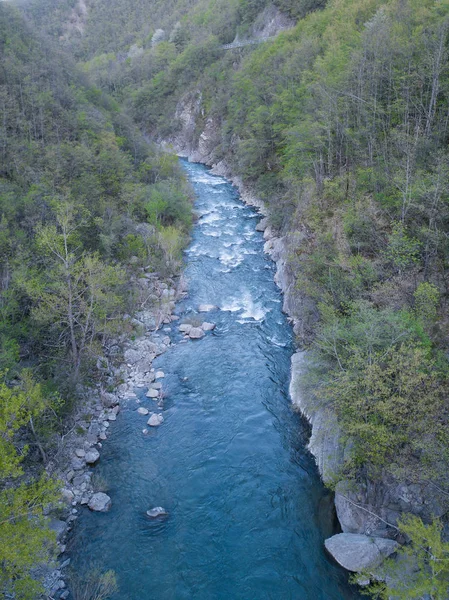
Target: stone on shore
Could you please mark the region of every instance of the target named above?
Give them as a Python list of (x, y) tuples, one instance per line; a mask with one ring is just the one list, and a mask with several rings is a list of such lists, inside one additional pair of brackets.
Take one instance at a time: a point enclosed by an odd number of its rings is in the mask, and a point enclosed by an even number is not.
[(149, 517), (154, 518), (161, 516), (165, 516), (169, 514), (168, 513), (164, 508), (159, 506), (160, 507), (155, 507), (147, 511), (146, 513)]
[(159, 414), (153, 413), (147, 422), (148, 425), (152, 427), (156, 427), (163, 423), (164, 419), (162, 414), (160, 412)]
[(190, 339), (201, 339), (205, 334), (202, 328), (198, 327), (192, 327), (191, 331), (190, 329), (188, 336), (189, 334)]
[(143, 407), (139, 407), (137, 410), (137, 413), (144, 415), (148, 415), (149, 414), (149, 410)]
[(214, 330), (216, 326), (214, 323), (207, 322), (203, 322), (201, 326), (201, 327), (205, 332)]
[(51, 519), (48, 525), (49, 529), (53, 531), (56, 535), (56, 540), (59, 542), (64, 538), (68, 530), (68, 526), (66, 522), (59, 519)]
[(388, 539), (376, 537), (372, 537), (361, 534), (342, 533), (333, 536), (325, 541), (325, 546), (328, 551), (341, 566), (350, 571), (357, 572), (374, 569), (380, 565), (384, 559), (397, 550), (398, 544), (396, 541)]
[(86, 453), (85, 458), (86, 463), (90, 465), (94, 464), (99, 460), (100, 456), (99, 452), (95, 449), (91, 449)]
[(84, 458), (75, 457), (72, 459), (71, 466), (74, 471), (82, 470), (85, 466), (85, 462)]
[(151, 388), (150, 388), (146, 394), (146, 397), (151, 398), (157, 398), (159, 395), (159, 391), (155, 389)]
[(216, 305), (208, 304), (200, 304), (198, 308), (198, 312), (209, 312), (217, 309), (218, 308)]
[(94, 493), (88, 503), (88, 506), (90, 510), (98, 512), (106, 512), (110, 510), (112, 503), (111, 498), (106, 494), (102, 492)]
[(255, 228), (257, 230), (255, 231), (264, 232), (268, 225), (268, 221), (266, 217), (263, 217), (258, 223)]

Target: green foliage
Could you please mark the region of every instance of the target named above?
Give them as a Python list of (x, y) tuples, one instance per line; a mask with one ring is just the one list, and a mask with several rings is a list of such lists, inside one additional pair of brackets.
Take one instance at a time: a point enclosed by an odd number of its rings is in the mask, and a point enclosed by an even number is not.
[(397, 561), (387, 560), (382, 566), (379, 575), (386, 579), (388, 583), (383, 582), (373, 583), (368, 589), (369, 595), (380, 600), (387, 600), (391, 598), (399, 600), (417, 600), (426, 597), (436, 600), (445, 600), (449, 592), (449, 543), (444, 541), (442, 522), (436, 519), (431, 524), (424, 524), (419, 517), (409, 514), (404, 514), (398, 524), (400, 532), (406, 536), (408, 543), (400, 548)]
[(35, 383), (27, 370), (22, 373), (22, 382), (20, 386), (10, 387), (3, 382), (0, 383), (0, 566), (0, 588), (8, 593), (14, 593), (16, 598), (24, 600), (33, 600), (41, 590), (40, 584), (32, 577), (31, 570), (40, 562), (46, 562), (55, 537), (48, 529), (43, 514), (43, 508), (58, 498), (57, 483), (44, 475), (34, 481), (22, 480), (23, 470), (21, 465), (28, 451), (28, 445), (18, 444), (18, 432), (27, 426), (35, 437), (36, 431), (33, 423), (42, 418), (51, 405), (51, 399), (44, 397), (41, 385)]
[(428, 329), (436, 322), (437, 316), (437, 311), (440, 300), (440, 293), (438, 289), (435, 285), (428, 282), (422, 282), (417, 287), (414, 293), (414, 297), (415, 303), (414, 307), (417, 318), (422, 322), (424, 327)]

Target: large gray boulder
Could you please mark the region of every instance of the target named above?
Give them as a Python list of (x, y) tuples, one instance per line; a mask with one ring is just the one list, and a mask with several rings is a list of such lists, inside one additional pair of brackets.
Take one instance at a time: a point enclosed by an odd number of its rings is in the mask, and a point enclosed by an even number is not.
[(325, 541), (325, 546), (327, 550), (340, 565), (349, 571), (358, 572), (374, 569), (382, 563), (384, 559), (394, 552), (398, 548), (398, 543), (393, 540), (382, 538), (372, 537), (360, 534), (341, 533), (333, 536)]
[(205, 334), (202, 328), (198, 327), (192, 327), (191, 331), (190, 329), (188, 336), (189, 334), (190, 339), (201, 339)]
[(93, 448), (86, 453), (85, 458), (86, 463), (90, 465), (94, 464), (99, 460), (100, 456), (99, 451)]
[(203, 322), (201, 327), (203, 330), (204, 331), (211, 331), (215, 329), (216, 325), (213, 323), (207, 322)]
[(90, 510), (98, 512), (106, 512), (110, 510), (112, 503), (111, 498), (106, 494), (102, 492), (98, 492), (93, 495), (88, 503), (88, 506)]

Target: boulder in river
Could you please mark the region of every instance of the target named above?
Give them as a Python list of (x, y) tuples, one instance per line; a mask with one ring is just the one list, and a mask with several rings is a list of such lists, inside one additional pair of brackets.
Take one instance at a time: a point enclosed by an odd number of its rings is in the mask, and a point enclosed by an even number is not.
[(215, 305), (209, 304), (200, 304), (198, 308), (198, 312), (209, 312), (217, 309), (219, 308)]
[(357, 572), (374, 569), (381, 564), (383, 560), (391, 554), (397, 549), (398, 545), (396, 541), (384, 538), (375, 537), (359, 534), (342, 533), (333, 536), (325, 541), (325, 546), (328, 551), (341, 566), (350, 571)]
[(152, 427), (156, 427), (163, 423), (164, 419), (162, 414), (160, 412), (159, 414), (153, 413), (150, 417), (147, 423), (148, 425)]
[(110, 510), (112, 503), (111, 498), (106, 494), (102, 492), (94, 493), (88, 503), (88, 506), (90, 510), (98, 512), (106, 512)]
[(165, 378), (163, 377), (165, 377), (165, 373), (161, 370), (157, 371), (156, 371), (155, 375), (155, 379)]
[(193, 328), (189, 331), (189, 335), (190, 339), (201, 339), (205, 334), (202, 328), (198, 327), (191, 327)]
[(187, 323), (184, 323), (179, 326), (179, 330), (180, 332), (188, 334), (192, 328), (193, 327), (192, 325)]
[(163, 507), (159, 506), (151, 509), (146, 512), (146, 513), (149, 517), (154, 518), (161, 516), (165, 516), (169, 514), (168, 513)]
[(137, 413), (144, 415), (148, 415), (149, 414), (149, 410), (147, 408), (143, 407), (139, 407), (137, 410)]
[(86, 463), (90, 465), (94, 464), (99, 460), (100, 456), (99, 452), (95, 449), (91, 449), (86, 453), (85, 458)]
[(203, 322), (201, 326), (201, 327), (203, 330), (204, 331), (211, 331), (215, 329), (216, 325), (213, 323), (207, 322)]
[(159, 391), (155, 389), (151, 388), (150, 388), (146, 394), (146, 397), (151, 398), (157, 398), (159, 395)]

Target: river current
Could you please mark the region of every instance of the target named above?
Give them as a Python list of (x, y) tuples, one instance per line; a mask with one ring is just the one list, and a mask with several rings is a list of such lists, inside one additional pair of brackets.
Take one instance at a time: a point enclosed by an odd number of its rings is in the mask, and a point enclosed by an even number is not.
[[(274, 264), (263, 252), (263, 235), (255, 231), (258, 213), (241, 202), (237, 190), (225, 180), (212, 174), (203, 166), (182, 161), (194, 188), (199, 219), (186, 255), (186, 274), (190, 295), (177, 305), (176, 315), (216, 323), (216, 329), (200, 340), (184, 343), (176, 321), (162, 333), (172, 337), (173, 346), (152, 365), (164, 371), (164, 423), (143, 436), (146, 418), (136, 413), (137, 404), (129, 404), (110, 427), (97, 470), (108, 483), (113, 503), (110, 513), (90, 513), (86, 508), (78, 520), (72, 544), (72, 557), (77, 570), (93, 565), (116, 571), (120, 590), (113, 600), (341, 600), (359, 598), (347, 582), (347, 575), (324, 554), (323, 539), (335, 533), (330, 497), (321, 484), (314, 461), (305, 448), (309, 432), (302, 418), (293, 412), (288, 394), (291, 355), (294, 350), (291, 328), (281, 310), (283, 298), (274, 283)], [(163, 506), (169, 512), (168, 518), (151, 520), (144, 513), (153, 506)], [(198, 305), (206, 303), (219, 307), (208, 314), (197, 315)], [(135, 391), (150, 410), (155, 406), (142, 389)]]

